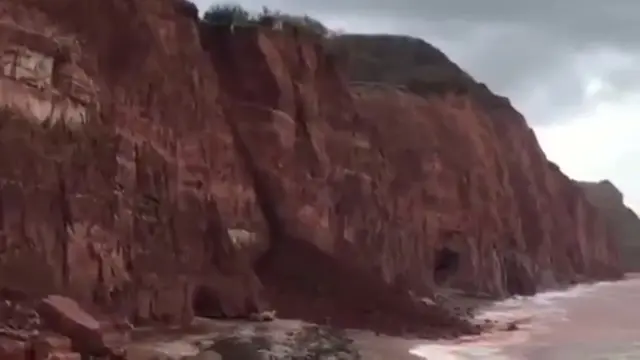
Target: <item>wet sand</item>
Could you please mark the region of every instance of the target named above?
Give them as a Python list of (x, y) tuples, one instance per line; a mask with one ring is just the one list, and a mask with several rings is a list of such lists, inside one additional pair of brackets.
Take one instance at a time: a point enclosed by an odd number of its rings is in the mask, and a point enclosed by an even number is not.
[(631, 359), (640, 359), (640, 312), (637, 307), (640, 302), (640, 278), (632, 274), (626, 281), (598, 284), (582, 287), (578, 296), (565, 298), (550, 304), (549, 307), (556, 305), (559, 314), (554, 317), (548, 316), (540, 319), (530, 331), (530, 338), (527, 342), (506, 348), (506, 352), (516, 359), (548, 360)]
[(511, 299), (491, 305), (482, 312), (479, 317), (498, 321), (527, 320), (517, 331), (487, 333), (477, 337), (470, 337), (451, 342), (442, 341), (425, 343), (409, 351), (418, 354), (424, 359), (448, 359), (573, 360), (606, 359), (640, 359), (640, 312), (637, 305), (640, 301), (640, 277), (631, 274), (626, 280), (577, 286), (566, 290), (542, 293), (532, 297)]

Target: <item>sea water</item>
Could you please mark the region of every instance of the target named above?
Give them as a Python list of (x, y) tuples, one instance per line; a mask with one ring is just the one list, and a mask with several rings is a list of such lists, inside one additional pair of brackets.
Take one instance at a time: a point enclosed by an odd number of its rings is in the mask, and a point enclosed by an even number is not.
[(526, 320), (518, 331), (487, 334), (479, 337), (463, 339), (455, 343), (446, 343), (418, 345), (410, 350), (411, 353), (425, 359), (484, 359), (569, 360), (640, 359), (640, 277), (631, 274), (625, 280), (576, 286), (563, 291), (554, 291), (542, 293), (531, 297), (516, 297), (495, 304), (480, 312), (479, 318), (505, 321), (514, 320)]
[(518, 330), (491, 333), (449, 341), (430, 342), (386, 337), (368, 337), (363, 334), (354, 335), (356, 342), (360, 343), (367, 359), (464, 360), (468, 359), (515, 360), (571, 360), (640, 359), (640, 275), (631, 275), (620, 281), (580, 285), (561, 291), (544, 292), (531, 297), (515, 297), (494, 304), (480, 311), (478, 318), (502, 321), (520, 320), (521, 324)]

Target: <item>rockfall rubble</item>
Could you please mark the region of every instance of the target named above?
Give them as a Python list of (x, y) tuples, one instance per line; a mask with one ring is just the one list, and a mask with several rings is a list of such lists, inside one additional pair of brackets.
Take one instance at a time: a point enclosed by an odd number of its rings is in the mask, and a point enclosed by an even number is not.
[[(620, 275), (615, 244), (608, 225), (572, 180), (546, 159), (525, 119), (504, 99), (492, 94), (425, 42), (393, 37), (394, 44), (416, 51), (415, 60), (432, 71), (416, 72), (407, 84), (389, 84), (379, 79), (354, 79), (353, 64), (344, 61), (337, 46), (326, 52), (327, 40), (285, 26), (277, 29), (255, 26), (223, 27), (200, 23), (194, 6), (181, 0), (0, 0), (0, 159), (0, 287), (30, 301), (60, 295), (39, 310), (49, 318), (72, 311), (109, 319), (125, 317), (136, 326), (151, 324), (189, 324), (195, 315), (230, 318), (249, 317), (273, 308), (281, 317), (296, 317), (331, 326), (369, 328), (384, 332), (429, 334), (473, 332), (472, 325), (409, 296), (432, 296), (440, 286), (497, 297), (533, 293), (538, 289), (588, 278), (614, 278)], [(76, 339), (78, 326), (95, 330), (87, 318), (54, 329), (61, 334)], [(365, 55), (368, 38), (348, 38), (356, 55)], [(430, 83), (432, 74), (455, 74)], [(2, 342), (2, 348), (27, 345)], [(101, 344), (99, 336), (82, 342)]]

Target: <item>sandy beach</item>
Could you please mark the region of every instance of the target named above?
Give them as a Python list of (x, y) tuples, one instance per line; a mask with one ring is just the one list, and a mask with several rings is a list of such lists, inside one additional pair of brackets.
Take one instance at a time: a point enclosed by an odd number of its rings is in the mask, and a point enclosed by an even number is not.
[(640, 359), (640, 315), (636, 305), (640, 299), (640, 278), (634, 274), (621, 281), (578, 285), (565, 290), (544, 292), (532, 297), (517, 297), (493, 304), (481, 310), (477, 319), (490, 319), (501, 323), (522, 320), (517, 330), (507, 332), (501, 331), (485, 333), (479, 336), (462, 338), (454, 341), (439, 341), (420, 344), (407, 351), (424, 359), (448, 359), (571, 360), (604, 359)]

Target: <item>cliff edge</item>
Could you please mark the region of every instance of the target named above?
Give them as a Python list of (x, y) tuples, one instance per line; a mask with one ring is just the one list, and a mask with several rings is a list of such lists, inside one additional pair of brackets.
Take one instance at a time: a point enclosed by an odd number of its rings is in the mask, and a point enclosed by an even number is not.
[(483, 84), (477, 82), (436, 48), (420, 39), (394, 35), (351, 35), (333, 37), (328, 46), (345, 67), (361, 114), (376, 119), (372, 124), (383, 127), (385, 117), (391, 123), (377, 132), (384, 135), (387, 142), (397, 139), (421, 155), (396, 158), (393, 166), (412, 159), (416, 162), (406, 167), (408, 172), (421, 179), (416, 188), (415, 199), (422, 193), (423, 209), (436, 214), (427, 223), (432, 226), (430, 239), (436, 239), (431, 245), (436, 256), (443, 248), (459, 254), (461, 266), (455, 271), (440, 271), (440, 282), (472, 292), (486, 292), (494, 294), (526, 294), (545, 287), (568, 283), (580, 278), (619, 273), (616, 246), (612, 237), (612, 227), (589, 202), (579, 186), (561, 172), (558, 167), (547, 159), (522, 115), (503, 97), (494, 94)]
[(295, 27), (213, 26), (200, 23), (194, 5), (178, 0), (126, 0), (82, 1), (5, 0), (0, 2), (1, 104), (4, 108), (0, 137), (0, 287), (29, 299), (63, 293), (94, 313), (123, 315), (135, 323), (189, 323), (193, 316), (244, 317), (275, 307), (279, 315), (346, 327), (362, 327), (391, 332), (444, 328), (471, 330), (467, 324), (416, 300), (410, 295), (431, 296), (443, 287), (496, 297), (524, 294), (585, 279), (614, 278), (620, 275), (614, 239), (607, 224), (576, 185), (547, 160), (521, 114), (466, 75), (462, 84), (444, 79), (431, 87), (430, 76), (457, 68), (439, 52), (422, 41), (410, 40), (433, 70), (419, 75), (406, 89), (371, 83), (350, 84), (339, 50), (325, 51), (326, 40), (304, 33)]
[(599, 209), (612, 225), (615, 238), (618, 243), (622, 265), (626, 271), (636, 271), (640, 270), (640, 219), (636, 213), (625, 205), (623, 195), (617, 187), (609, 181), (606, 180), (598, 182), (578, 182), (585, 192), (590, 202)]

